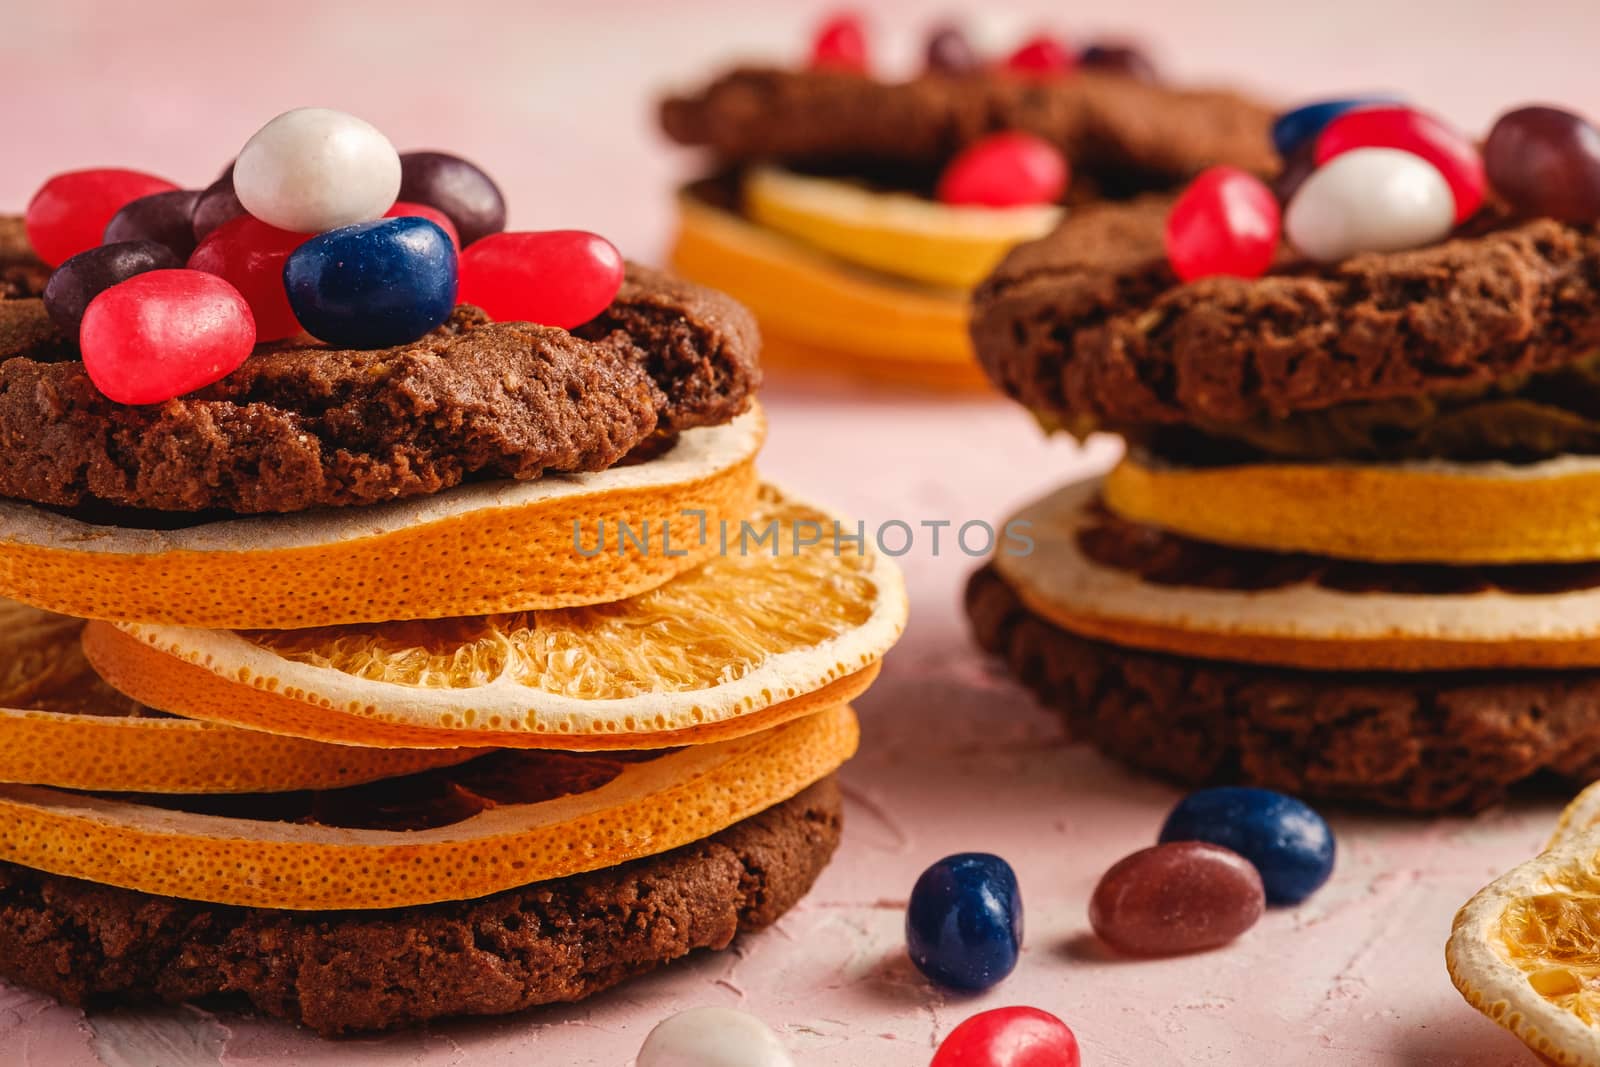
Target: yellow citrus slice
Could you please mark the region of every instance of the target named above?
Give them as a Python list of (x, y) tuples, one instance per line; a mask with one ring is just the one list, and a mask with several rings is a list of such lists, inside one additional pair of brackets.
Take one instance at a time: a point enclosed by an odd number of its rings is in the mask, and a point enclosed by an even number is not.
[(48, 872), (160, 895), (235, 905), (290, 909), (378, 909), (485, 896), (505, 889), (612, 866), (694, 842), (780, 802), (837, 769), (855, 750), (859, 730), (848, 706), (827, 710), (765, 732), (715, 744), (688, 747), (646, 758), (570, 753), (498, 753), (459, 767), (333, 793), (256, 798), (234, 805), (211, 798), (188, 798), (156, 805), (108, 795), (69, 793), (33, 786), (0, 785), (0, 859)]
[(94, 623), (84, 635), (89, 659), (114, 687), (150, 705), (193, 717), (354, 744), (602, 748), (660, 747), (749, 732), (850, 698), (864, 689), (904, 625), (907, 609), (902, 577), (892, 562), (853, 540), (859, 526), (766, 487), (750, 520), (707, 533), (715, 548), (711, 561), (649, 592), (607, 605), (454, 619), (288, 631), (237, 631)]
[(1107, 477), (1106, 504), (1123, 517), (1216, 543), (1381, 562), (1508, 563), (1600, 560), (1600, 458), (1569, 456), (1524, 466), (1496, 463), (1466, 464), (1432, 461), (1392, 464), (1254, 464), (1208, 468), (1168, 467), (1131, 454)]
[[(1010, 519), (1007, 527), (1026, 528), (1035, 546), (1029, 554), (998, 554), (994, 567), (1032, 613), (1083, 637), (1180, 655), (1323, 670), (1421, 671), (1488, 668), (1563, 668), (1600, 666), (1600, 587), (1544, 592), (1511, 591), (1490, 587), (1455, 594), (1407, 591), (1416, 578), (1403, 566), (1372, 565), (1361, 572), (1359, 590), (1324, 585), (1300, 575), (1274, 588), (1260, 585), (1262, 577), (1295, 562), (1269, 554), (1251, 555), (1231, 565), (1247, 573), (1250, 583), (1238, 589), (1201, 582), (1222, 549), (1192, 561), (1197, 581), (1186, 585), (1173, 554), (1179, 547), (1146, 526), (1106, 526), (1106, 516), (1095, 507), (1104, 482), (1095, 478), (1068, 486), (1026, 507)], [(1141, 541), (1120, 550), (1137, 552), (1143, 545), (1155, 562), (1176, 572), (1160, 581), (1147, 580), (1137, 567), (1110, 566), (1085, 553), (1084, 539), (1100, 536)]]
[(771, 165), (753, 168), (743, 179), (744, 209), (753, 221), (850, 262), (895, 276), (942, 287), (970, 289), (983, 280), (1013, 246), (1045, 236), (1061, 222), (1065, 210), (1055, 205), (1033, 205), (1005, 208), (948, 205), (903, 192), (883, 192), (838, 179), (808, 176)]
[[(368, 507), (224, 520), (168, 531), (99, 526), (17, 502), (0, 501), (0, 594), (63, 614), (196, 627), (303, 627), (389, 619), (415, 619), (608, 602), (651, 588), (707, 558), (711, 549), (695, 539), (700, 519), (688, 511), (738, 521), (751, 507), (758, 483), (753, 462), (766, 430), (757, 409), (724, 426), (688, 431), (665, 455), (591, 474), (553, 475), (528, 483), (498, 482), (467, 485), (430, 497)], [(601, 522), (649, 531), (656, 545), (667, 538), (677, 552), (591, 552), (592, 537), (583, 535), (584, 552), (575, 547), (575, 531), (591, 531)]]
[(84, 622), (9, 601), (0, 601), (0, 782), (27, 783), (74, 789), (167, 793), (244, 793), (335, 788), (457, 763), (479, 754), (470, 750), (421, 750), (354, 748), (169, 717), (143, 707), (107, 686), (89, 667), (78, 641)]

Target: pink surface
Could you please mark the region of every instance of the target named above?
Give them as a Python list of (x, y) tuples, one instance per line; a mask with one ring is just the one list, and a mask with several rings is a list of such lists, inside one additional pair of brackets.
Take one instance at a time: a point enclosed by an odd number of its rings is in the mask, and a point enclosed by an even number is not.
[[(1133, 962), (1104, 959), (1087, 934), (1086, 903), (1096, 877), (1115, 859), (1149, 842), (1177, 793), (1067, 745), (1058, 726), (971, 650), (959, 608), (959, 588), (974, 562), (948, 550), (936, 559), (924, 544), (905, 560), (915, 618), (877, 688), (862, 702), (864, 749), (850, 767), (847, 845), (810, 898), (774, 930), (572, 1008), (329, 1046), (280, 1024), (182, 1010), (84, 1015), (27, 992), (0, 987), (0, 1059), (52, 1067), (226, 1064), (627, 1064), (653, 1023), (680, 1007), (717, 1002), (757, 1012), (782, 1031), (801, 1063), (916, 1067), (967, 1013), (1006, 1003), (1032, 1003), (1061, 1014), (1080, 1034), (1087, 1064), (1505, 1064), (1523, 1061), (1521, 1046), (1463, 1004), (1443, 972), (1442, 947), (1454, 909), (1483, 883), (1534, 852), (1555, 815), (1553, 799), (1467, 819), (1416, 820), (1335, 814), (1342, 854), (1333, 882), (1305, 907), (1272, 913), (1239, 944), (1179, 961)], [(161, 0), (132, 7), (0, 0), (0, 65), (26, 105), (8, 113), (0, 208), (18, 207), (50, 171), (108, 162), (147, 167), (195, 184), (209, 179), (260, 122), (288, 106), (315, 103), (351, 109), (379, 124), (403, 147), (446, 147), (477, 158), (507, 186), (515, 226), (591, 226), (642, 258), (658, 254), (670, 226), (666, 187), (687, 165), (656, 144), (646, 102), (655, 88), (702, 73), (717, 55), (792, 52), (816, 5), (616, 2), (338, 5), (284, 0), (247, 19), (200, 0)], [(1518, 5), (1346, 0), (1336, 5), (1135, 0), (1116, 5), (1116, 20), (1029, 0), (992, 26), (998, 35), (1051, 19), (1091, 32), (1111, 26), (1153, 40), (1175, 70), (1243, 81), (1287, 98), (1358, 87), (1416, 86), (1437, 109), (1479, 129), (1503, 103), (1543, 97), (1600, 110), (1592, 63), (1600, 6), (1578, 0), (1526, 0)], [(998, 402), (955, 403), (776, 383), (767, 393), (773, 433), (763, 464), (771, 477), (870, 521), (994, 518), (1060, 480), (1109, 462), (1114, 450), (1044, 442), (1024, 414)], [(922, 867), (945, 853), (972, 847), (999, 851), (1017, 866), (1027, 904), (1027, 948), (1015, 976), (982, 998), (953, 998), (923, 984), (902, 957), (903, 898)], [(875, 4), (879, 25), (906, 32), (950, 5)]]

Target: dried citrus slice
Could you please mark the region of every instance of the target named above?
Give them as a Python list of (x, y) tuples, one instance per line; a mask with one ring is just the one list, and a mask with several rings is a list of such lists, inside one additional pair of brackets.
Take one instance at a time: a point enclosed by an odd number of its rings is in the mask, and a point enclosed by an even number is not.
[(1032, 613), (1080, 636), (1179, 655), (1322, 670), (1420, 671), (1489, 668), (1600, 667), (1600, 572), (1583, 565), (1563, 583), (1559, 568), (1452, 568), (1432, 580), (1452, 591), (1429, 592), (1428, 573), (1415, 566), (1342, 563), (1204, 545), (1116, 519), (1098, 507), (1103, 480), (1091, 479), (1062, 488), (1018, 512), (1007, 525), (1026, 524), (1034, 549), (1026, 555), (1000, 553), (993, 564)]
[(461, 762), (478, 754), (469, 750), (424, 750), (351, 748), (166, 716), (143, 707), (107, 686), (88, 666), (78, 640), (84, 622), (10, 601), (0, 601), (0, 782), (30, 783), (76, 789), (174, 793), (229, 793), (328, 788), (356, 784)]
[(707, 533), (717, 552), (708, 563), (649, 592), (607, 605), (456, 619), (286, 631), (234, 631), (94, 623), (84, 634), (89, 659), (112, 685), (147, 704), (188, 716), (354, 744), (606, 748), (659, 747), (748, 732), (852, 698), (870, 684), (878, 661), (899, 636), (907, 611), (903, 582), (894, 564), (851, 539), (858, 527), (766, 487), (748, 521)]
[(1044, 236), (1060, 223), (1065, 211), (1056, 205), (1029, 205), (1014, 207), (953, 206), (906, 193), (877, 191), (848, 181), (804, 175), (774, 166), (759, 166), (744, 176), (744, 210), (753, 221), (846, 260), (899, 277), (943, 287), (970, 289), (983, 280), (1014, 245)]
[(209, 798), (176, 798), (155, 805), (112, 795), (71, 793), (31, 786), (0, 786), (0, 859), (45, 871), (159, 895), (237, 905), (291, 909), (379, 909), (484, 896), (504, 889), (611, 866), (696, 841), (786, 799), (835, 770), (856, 750), (857, 724), (849, 707), (838, 707), (744, 738), (628, 759), (599, 754), (502, 752), (455, 768), (335, 793), (243, 798), (240, 804)]
[(1600, 828), (1600, 781), (1583, 789), (1563, 810), (1556, 827), (1546, 845), (1547, 849), (1555, 848), (1574, 838)]
[[(748, 512), (758, 484), (753, 463), (766, 431), (757, 409), (726, 425), (688, 431), (663, 456), (593, 474), (555, 475), (527, 483), (497, 482), (468, 485), (429, 497), (368, 507), (219, 521), (170, 530), (99, 526), (18, 502), (0, 501), (0, 593), (62, 614), (189, 626), (302, 627), (374, 620), (423, 618), (606, 602), (649, 589), (709, 556), (710, 548), (697, 542), (698, 512), (736, 520)], [(656, 545), (668, 537), (676, 555), (663, 552), (579, 552), (574, 537), (602, 522), (649, 530)], [(586, 550), (594, 548), (590, 533), (581, 535)]]
[(1104, 493), (1109, 507), (1126, 518), (1217, 543), (1381, 562), (1508, 563), (1600, 560), (1600, 457), (1567, 456), (1528, 465), (1426, 461), (1389, 464), (1251, 464), (1205, 468), (1168, 466), (1131, 454), (1109, 475)]

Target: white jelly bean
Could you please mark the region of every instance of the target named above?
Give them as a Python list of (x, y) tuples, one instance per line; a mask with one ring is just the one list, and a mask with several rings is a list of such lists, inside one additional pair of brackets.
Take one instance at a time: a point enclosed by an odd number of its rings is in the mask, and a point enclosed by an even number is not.
[(401, 166), (397, 150), (378, 129), (351, 114), (324, 108), (299, 108), (273, 118), (248, 141), (237, 157), (233, 174), (235, 194), (250, 214), (273, 226), (294, 232), (314, 233), (382, 217), (395, 202), (401, 182)]
[(794, 1067), (794, 1062), (775, 1034), (756, 1016), (729, 1008), (708, 1006), (685, 1010), (659, 1023), (647, 1037), (637, 1058), (637, 1067)]
[(1308, 257), (1323, 262), (1337, 261), (1361, 252), (1391, 252), (1423, 246), (1444, 239), (1452, 230), (1456, 206), (1450, 186), (1437, 168), (1414, 154), (1396, 149), (1372, 147), (1351, 150), (1327, 162), (1307, 177), (1294, 196), (1284, 217), (1287, 240)]

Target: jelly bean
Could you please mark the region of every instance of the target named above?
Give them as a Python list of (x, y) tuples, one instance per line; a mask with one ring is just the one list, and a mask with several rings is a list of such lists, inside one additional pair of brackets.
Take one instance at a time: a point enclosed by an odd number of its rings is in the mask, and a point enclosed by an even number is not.
[(1512, 206), (1526, 215), (1547, 216), (1572, 222), (1593, 222), (1600, 219), (1600, 130), (1577, 114), (1551, 107), (1535, 106), (1509, 111), (1496, 121), (1485, 144), (1484, 153), (1490, 185)]
[(82, 319), (80, 342), (84, 367), (93, 384), (110, 399), (121, 404), (154, 404), (181, 396), (226, 377), (248, 358), (255, 343), (254, 323), (245, 299), (225, 280), (204, 272), (181, 269), (160, 269), (136, 275), (101, 292), (90, 303)]
[(104, 231), (114, 215), (131, 201), (156, 193), (176, 190), (177, 186), (161, 178), (137, 171), (113, 168), (99, 168), (62, 173), (51, 177), (34, 195), (25, 212), (25, 231), (35, 254), (49, 266), (57, 266), (72, 256), (102, 243)]
[(973, 1015), (956, 1026), (940, 1044), (929, 1067), (1079, 1067), (1082, 1058), (1074, 1032), (1056, 1016), (1034, 1007), (1015, 1006), (994, 1009)]
[(1235, 851), (1251, 862), (1260, 873), (1269, 904), (1294, 904), (1305, 899), (1325, 883), (1333, 871), (1336, 848), (1332, 831), (1320, 815), (1298, 799), (1266, 789), (1250, 787), (1218, 787), (1194, 792), (1180, 801), (1167, 818), (1159, 837), (1160, 842), (1203, 841)]
[(970, 40), (959, 26), (952, 24), (937, 27), (929, 36), (926, 48), (926, 67), (930, 72), (948, 75), (963, 75), (978, 71), (982, 66), (982, 62)]
[(1284, 215), (1284, 225), (1288, 240), (1308, 258), (1331, 263), (1361, 252), (1388, 252), (1420, 247), (1446, 238), (1453, 228), (1457, 205), (1448, 183), (1436, 167), (1412, 153), (1390, 148), (1365, 148), (1352, 150), (1319, 167), (1304, 181)]
[(397, 151), (379, 129), (352, 115), (331, 109), (311, 107), (287, 111), (268, 122), (241, 149), (233, 169), (234, 190), (245, 210), (270, 225), (295, 232), (316, 233), (380, 218), (398, 198), (402, 169)]
[(284, 267), (291, 253), (308, 239), (307, 235), (277, 229), (247, 214), (222, 224), (201, 242), (189, 259), (188, 267), (224, 277), (245, 297), (255, 317), (259, 341), (273, 341), (298, 334), (303, 330), (290, 305), (284, 282)]
[(354, 348), (380, 348), (412, 342), (444, 323), (455, 306), (458, 283), (458, 259), (445, 231), (428, 220), (409, 216), (346, 226), (311, 238), (290, 254), (283, 271), (290, 305), (308, 333), (331, 344)]
[(852, 13), (841, 13), (826, 20), (818, 29), (813, 40), (809, 66), (813, 69), (866, 73), (869, 66), (869, 59), (865, 28), (859, 16)]
[(1195, 840), (1155, 845), (1132, 854), (1117, 862), (1103, 875), (1092, 896), (1089, 909), (1090, 924), (1100, 938), (1117, 950), (1131, 955), (1164, 956), (1209, 949), (1231, 942), (1254, 925), (1266, 908), (1262, 877), (1246, 858), (1228, 849)]
[(1011, 72), (1031, 76), (1055, 76), (1070, 73), (1076, 65), (1076, 57), (1057, 38), (1041, 33), (1028, 40), (1014, 51), (1005, 62), (1005, 68)]
[(906, 915), (906, 934), (910, 959), (927, 978), (941, 985), (966, 990), (984, 990), (1003, 980), (1015, 968), (1023, 937), (1023, 911), (1019, 887), (1011, 867), (1000, 857), (983, 853), (961, 853), (941, 859), (922, 873), (911, 892)]
[(1234, 167), (1216, 166), (1203, 171), (1178, 198), (1169, 213), (1165, 231), (1165, 248), (1172, 270), (1185, 282), (1216, 275), (1258, 277), (1271, 266), (1280, 234), (1280, 208), (1271, 190), (1256, 177)]
[(948, 164), (938, 183), (937, 196), (942, 202), (955, 205), (979, 205), (989, 207), (1007, 207), (1058, 202), (1064, 195), (1070, 178), (1070, 168), (1064, 156), (1054, 145), (1031, 133), (1012, 131), (989, 135), (968, 146)]
[(708, 1006), (685, 1010), (662, 1021), (647, 1036), (636, 1059), (636, 1067), (793, 1067), (793, 1061), (777, 1036), (756, 1016), (729, 1008)]
[(132, 241), (100, 245), (71, 257), (53, 271), (42, 294), (45, 308), (53, 322), (70, 338), (77, 339), (84, 312), (91, 301), (103, 291), (132, 277), (149, 271), (181, 268), (183, 263), (168, 246), (154, 241)]
[(194, 238), (197, 245), (223, 224), (247, 214), (234, 190), (231, 166), (226, 172), (201, 193), (195, 204), (191, 219)]
[(1316, 168), (1313, 142), (1305, 142), (1283, 161), (1280, 171), (1272, 181), (1272, 190), (1280, 206), (1285, 206), (1290, 203), (1300, 187)]
[(622, 283), (625, 263), (616, 248), (603, 238), (585, 231), (502, 232), (467, 246), (461, 257), (461, 301), (481, 307), (492, 318), (502, 321), (523, 321), (569, 329), (589, 321), (610, 305)]
[(449, 238), (453, 247), (459, 252), (461, 246), (459, 235), (454, 224), (447, 214), (427, 205), (398, 200), (385, 214), (385, 218), (417, 217), (425, 219), (440, 227)]
[(148, 240), (167, 245), (180, 260), (186, 259), (196, 245), (192, 225), (193, 210), (201, 194), (198, 190), (174, 190), (149, 195), (130, 202), (115, 214), (105, 228), (102, 239), (106, 244)]
[(1280, 158), (1288, 159), (1302, 144), (1314, 142), (1328, 124), (1345, 113), (1361, 108), (1398, 103), (1395, 97), (1384, 95), (1368, 95), (1356, 97), (1315, 102), (1281, 114), (1272, 125), (1272, 138)]
[(1079, 56), (1078, 64), (1081, 68), (1125, 75), (1136, 80), (1153, 84), (1159, 82), (1160, 78), (1153, 63), (1141, 49), (1125, 43), (1107, 42), (1092, 44), (1084, 49)]
[(453, 225), (461, 246), (470, 245), (486, 236), (505, 230), (506, 205), (499, 187), (485, 172), (467, 160), (443, 152), (419, 151), (400, 155), (402, 172), (399, 200), (432, 207), (448, 216)]
[(1455, 202), (1454, 221), (1458, 224), (1471, 217), (1482, 206), (1487, 182), (1483, 160), (1474, 144), (1442, 121), (1413, 109), (1402, 107), (1372, 107), (1351, 111), (1331, 121), (1316, 140), (1315, 159), (1319, 167), (1347, 152), (1362, 148), (1391, 148), (1409, 152), (1431, 163), (1449, 183)]

